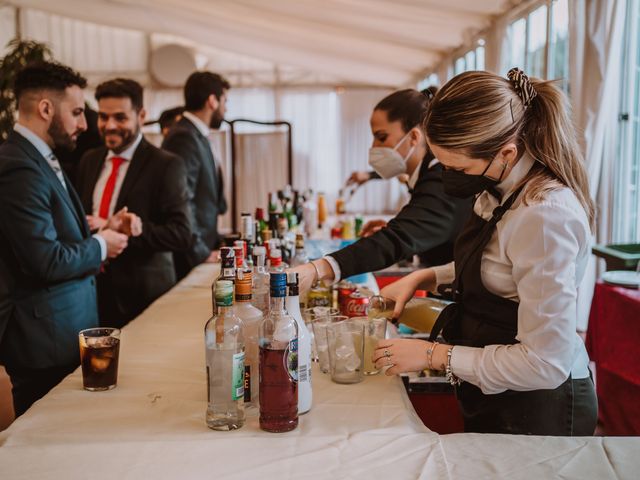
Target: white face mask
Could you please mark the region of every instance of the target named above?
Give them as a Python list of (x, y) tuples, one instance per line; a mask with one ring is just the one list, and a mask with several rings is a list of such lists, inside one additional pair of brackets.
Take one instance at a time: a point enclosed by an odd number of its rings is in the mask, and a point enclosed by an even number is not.
[(404, 159), (396, 149), (404, 142), (405, 139), (409, 137), (410, 131), (396, 144), (395, 148), (385, 147), (371, 147), (369, 151), (369, 165), (384, 179), (392, 178), (407, 171), (406, 161), (412, 154), (415, 148), (415, 145), (411, 147)]

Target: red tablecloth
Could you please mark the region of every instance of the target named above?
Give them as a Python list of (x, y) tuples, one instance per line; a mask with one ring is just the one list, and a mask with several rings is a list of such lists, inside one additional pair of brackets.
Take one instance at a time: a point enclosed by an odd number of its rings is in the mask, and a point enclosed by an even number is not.
[(596, 380), (599, 405), (599, 420), (606, 435), (640, 435), (640, 291), (598, 283), (595, 289), (591, 310), (587, 334), (587, 347), (590, 357), (596, 364)]

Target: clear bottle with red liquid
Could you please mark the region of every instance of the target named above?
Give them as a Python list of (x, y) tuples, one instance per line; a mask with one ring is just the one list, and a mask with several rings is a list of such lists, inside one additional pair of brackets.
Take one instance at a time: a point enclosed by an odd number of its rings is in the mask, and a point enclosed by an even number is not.
[(271, 296), (269, 312), (262, 323), (260, 329), (260, 364), (259, 396), (260, 412), (259, 423), (261, 429), (271, 432), (285, 432), (295, 429), (298, 424), (298, 328), (294, 318), (285, 310), (286, 289), (286, 273), (270, 273), (270, 292)]

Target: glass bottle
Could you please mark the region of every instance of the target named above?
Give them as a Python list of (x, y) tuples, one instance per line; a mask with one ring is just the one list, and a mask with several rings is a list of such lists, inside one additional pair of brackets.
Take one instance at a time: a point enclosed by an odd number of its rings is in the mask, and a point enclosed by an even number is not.
[(205, 325), (205, 345), (208, 397), (208, 405), (206, 413), (206, 422), (209, 428), (217, 430), (233, 430), (242, 427), (245, 421), (244, 402), (244, 344), (241, 320), (234, 314), (233, 303), (234, 283), (228, 280), (218, 280), (216, 284), (215, 292), (216, 298), (216, 312)]
[(236, 269), (236, 260), (234, 250), (230, 247), (221, 247), (220, 252), (221, 266), (219, 275), (212, 284), (212, 299), (213, 311), (215, 314), (216, 300), (216, 293), (215, 293), (217, 281), (222, 280), (228, 280), (235, 283)]
[(252, 296), (252, 278), (253, 276), (251, 272), (239, 272), (235, 288), (235, 314), (242, 322), (242, 326), (245, 348), (245, 370), (244, 395), (245, 407), (252, 410), (257, 409), (258, 405), (259, 353), (259, 329), (264, 316), (262, 312), (251, 304)]
[(297, 378), (298, 356), (298, 331), (296, 322), (287, 312), (285, 308), (286, 288), (286, 273), (273, 273), (270, 277), (270, 289), (271, 299), (269, 312), (262, 323), (260, 329), (260, 358), (259, 367), (260, 371), (259, 390), (260, 415), (259, 422), (261, 429), (272, 432), (283, 432), (295, 429), (298, 424), (298, 383)]
[(301, 234), (297, 234), (295, 244), (295, 255), (291, 262), (291, 266), (294, 267), (308, 263), (309, 259), (307, 254), (305, 250), (304, 240), (304, 236)]
[(311, 365), (311, 336), (302, 317), (300, 309), (300, 304), (298, 280), (298, 274), (290, 271), (287, 275), (287, 284), (288, 290), (285, 305), (286, 310), (295, 319), (298, 329), (298, 413), (303, 414), (307, 412), (311, 409), (312, 403)]
[(261, 246), (256, 246), (253, 251), (254, 257), (254, 263), (252, 295), (252, 305), (261, 311), (265, 316), (269, 310), (269, 296), (270, 292), (269, 277), (265, 267), (266, 251), (265, 247)]

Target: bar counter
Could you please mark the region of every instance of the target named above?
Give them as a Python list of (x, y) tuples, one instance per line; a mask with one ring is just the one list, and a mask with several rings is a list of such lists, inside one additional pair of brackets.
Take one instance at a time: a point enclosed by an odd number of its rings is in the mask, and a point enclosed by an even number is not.
[(369, 479), (528, 478), (634, 478), (640, 466), (640, 438), (572, 438), (463, 434), (441, 436), (427, 429), (416, 415), (399, 378), (376, 375), (357, 385), (337, 385), (315, 368), (313, 372), (314, 404), (310, 412), (300, 417), (299, 427), (290, 433), (274, 434), (260, 431), (256, 414), (249, 416), (244, 427), (234, 432), (215, 432), (205, 427), (206, 387), (203, 328), (211, 313), (210, 283), (217, 273), (217, 266), (203, 264), (122, 331), (118, 386), (109, 392), (84, 392), (79, 368), (0, 435), (0, 479), (115, 479), (214, 478), (237, 479), (364, 478)]

